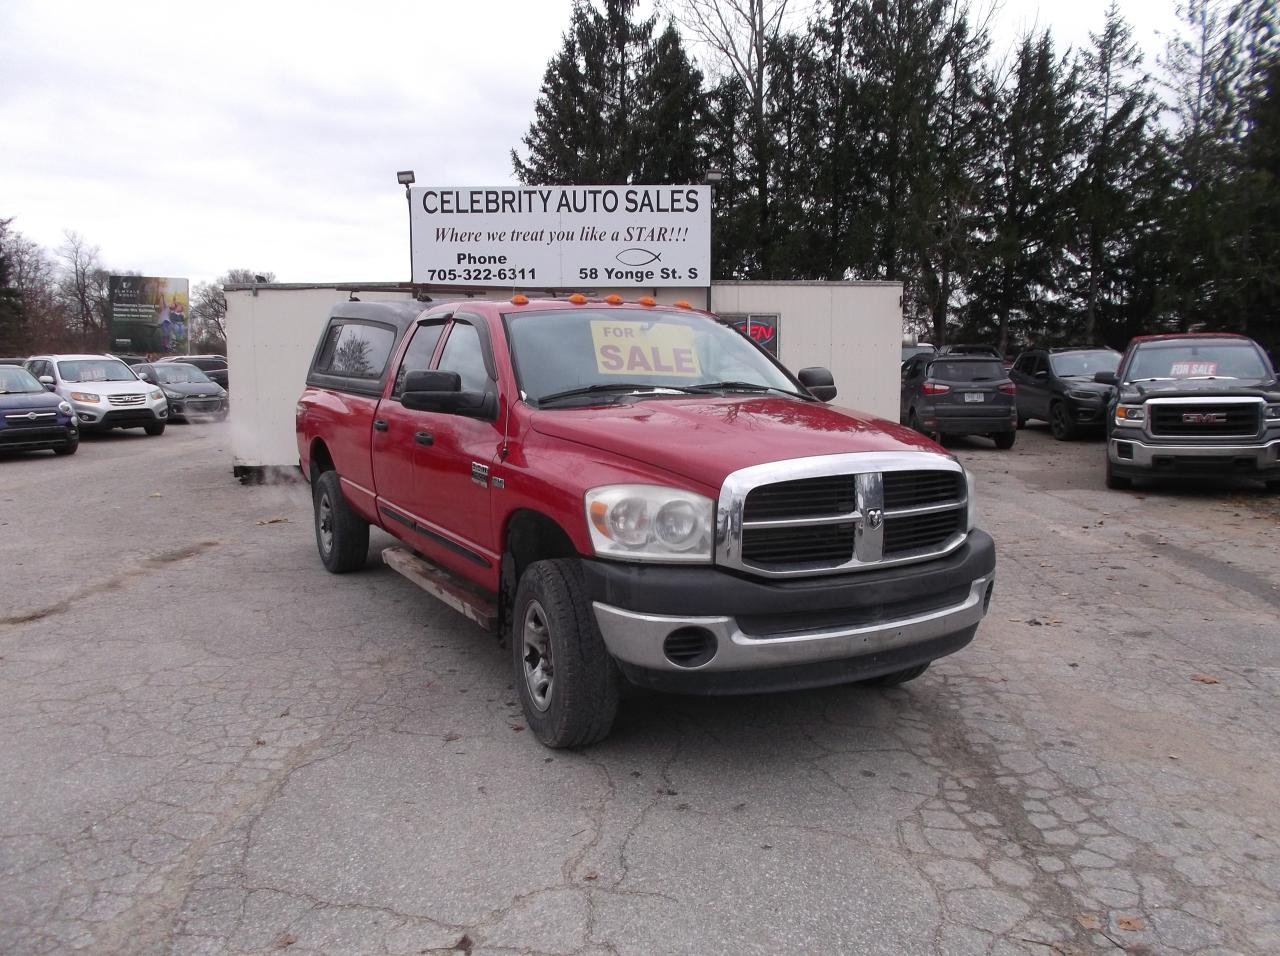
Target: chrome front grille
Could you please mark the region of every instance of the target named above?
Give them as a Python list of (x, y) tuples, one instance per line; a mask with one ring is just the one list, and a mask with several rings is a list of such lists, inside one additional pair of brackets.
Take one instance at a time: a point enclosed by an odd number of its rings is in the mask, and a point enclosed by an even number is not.
[(114, 394), (107, 396), (108, 401), (111, 405), (120, 406), (134, 406), (143, 404), (146, 400), (146, 396), (142, 394)]
[(6, 427), (13, 428), (46, 427), (56, 421), (56, 412), (26, 412), (5, 414)]
[(745, 468), (728, 476), (722, 490), (717, 515), (717, 563), (764, 576), (798, 576), (855, 570), (928, 559), (947, 553), (962, 544), (968, 529), (968, 492), (963, 470), (953, 459), (935, 454), (865, 453), (798, 459)]

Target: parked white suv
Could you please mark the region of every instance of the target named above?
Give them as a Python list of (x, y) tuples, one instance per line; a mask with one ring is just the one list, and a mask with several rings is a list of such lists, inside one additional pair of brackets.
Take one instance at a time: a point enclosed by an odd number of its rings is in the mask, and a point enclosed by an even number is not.
[(164, 431), (168, 416), (167, 402), (162, 390), (141, 380), (123, 360), (107, 355), (77, 354), (33, 356), (25, 361), (24, 367), (42, 383), (67, 401), (75, 411), (82, 431), (143, 427), (148, 435), (161, 435)]

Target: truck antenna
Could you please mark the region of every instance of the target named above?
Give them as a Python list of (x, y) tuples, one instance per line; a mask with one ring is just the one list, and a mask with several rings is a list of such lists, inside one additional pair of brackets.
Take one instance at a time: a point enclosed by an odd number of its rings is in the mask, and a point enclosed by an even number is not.
[(507, 404), (505, 411), (502, 443), (499, 454), (499, 460), (504, 462), (508, 454), (508, 443), (509, 427), (512, 409), (512, 404), (509, 398)]

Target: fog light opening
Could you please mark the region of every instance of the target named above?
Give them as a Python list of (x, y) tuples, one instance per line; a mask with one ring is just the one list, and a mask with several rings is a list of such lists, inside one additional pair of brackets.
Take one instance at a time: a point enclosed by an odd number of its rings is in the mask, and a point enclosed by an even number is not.
[(1126, 442), (1117, 442), (1117, 455), (1120, 459), (1129, 460), (1133, 460), (1134, 456), (1134, 451), (1132, 443)]
[(714, 657), (718, 647), (715, 635), (703, 627), (682, 627), (670, 633), (663, 642), (664, 656), (674, 665), (685, 668), (692, 668), (704, 665)]

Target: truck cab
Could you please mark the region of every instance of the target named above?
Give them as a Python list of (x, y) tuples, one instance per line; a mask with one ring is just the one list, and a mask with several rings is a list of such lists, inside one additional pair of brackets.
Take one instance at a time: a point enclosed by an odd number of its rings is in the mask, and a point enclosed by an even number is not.
[(992, 539), (975, 527), (972, 481), (952, 455), (908, 428), (827, 404), (836, 390), (825, 369), (791, 371), (715, 316), (687, 306), (571, 296), (563, 299), (470, 300), (427, 307), (414, 303), (344, 303), (332, 309), (295, 412), (300, 465), (312, 483), (318, 550), (327, 569), (340, 574), (366, 565), (370, 525), (381, 527), (402, 542), (382, 555), (386, 563), (509, 642), (516, 685), (530, 728), (549, 747), (589, 744), (609, 732), (623, 682), (678, 692), (720, 694), (814, 687), (850, 681), (903, 682), (971, 641), (993, 593), (995, 556)]

